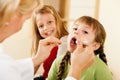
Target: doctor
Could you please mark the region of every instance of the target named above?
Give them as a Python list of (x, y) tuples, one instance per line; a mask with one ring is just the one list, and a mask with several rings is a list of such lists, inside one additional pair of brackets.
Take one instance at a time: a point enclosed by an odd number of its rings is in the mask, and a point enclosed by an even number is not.
[[(34, 74), (34, 68), (42, 63), (48, 57), (50, 52), (53, 47), (60, 44), (61, 43), (58, 39), (53, 37), (49, 37), (44, 40), (39, 41), (38, 52), (37, 50), (37, 55), (31, 58), (20, 60), (15, 60), (3, 52), (0, 46), (0, 80), (33, 80)], [(9, 37), (20, 30), (22, 27), (22, 25), (26, 19), (28, 19), (31, 15), (34, 9), (35, 8), (39, 5), (41, 5), (41, 0), (7, 0), (0, 0), (0, 43), (2, 43), (5, 39)], [(74, 54), (70, 57), (72, 57), (71, 65), (73, 65), (75, 65), (79, 67), (81, 64), (81, 68), (77, 69), (74, 68), (74, 66), (73, 67), (72, 66), (67, 78), (65, 79), (67, 80), (74, 79), (72, 80), (78, 79), (79, 75), (80, 73), (81, 75), (81, 71), (85, 69), (91, 65), (93, 63), (94, 59), (93, 55), (89, 55), (89, 57), (83, 56), (84, 54), (80, 53), (82, 54), (78, 54), (81, 56), (77, 56)], [(81, 58), (80, 57), (84, 58), (84, 60), (80, 61), (79, 62), (77, 57)], [(79, 63), (79, 64), (74, 63), (76, 62)]]

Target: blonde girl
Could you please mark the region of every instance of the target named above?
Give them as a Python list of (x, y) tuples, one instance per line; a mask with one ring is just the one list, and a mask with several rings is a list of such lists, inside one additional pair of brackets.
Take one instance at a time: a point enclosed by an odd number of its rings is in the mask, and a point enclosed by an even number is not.
[[(44, 39), (50, 36), (54, 36), (60, 39), (60, 38), (64, 37), (68, 35), (67, 28), (65, 24), (65, 21), (62, 20), (58, 13), (52, 6), (48, 5), (43, 5), (41, 8), (41, 6), (36, 9), (34, 14), (33, 15), (32, 19), (33, 21), (32, 20), (33, 24), (33, 35), (34, 33), (33, 40), (32, 53), (35, 53), (36, 53), (36, 52), (38, 48), (38, 44), (39, 40)], [(45, 79), (47, 76), (52, 63), (56, 57), (57, 56), (58, 46), (54, 47), (51, 51), (51, 53), (49, 57), (43, 64), (44, 71), (43, 75)], [(35, 55), (37, 54), (33, 54)], [(37, 71), (37, 68), (36, 69)]]

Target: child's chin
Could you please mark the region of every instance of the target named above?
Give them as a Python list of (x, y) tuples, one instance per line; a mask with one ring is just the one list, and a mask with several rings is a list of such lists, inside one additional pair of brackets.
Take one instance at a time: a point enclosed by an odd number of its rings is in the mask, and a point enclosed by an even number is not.
[(70, 50), (71, 54), (74, 50), (72, 49), (68, 49), (69, 52)]

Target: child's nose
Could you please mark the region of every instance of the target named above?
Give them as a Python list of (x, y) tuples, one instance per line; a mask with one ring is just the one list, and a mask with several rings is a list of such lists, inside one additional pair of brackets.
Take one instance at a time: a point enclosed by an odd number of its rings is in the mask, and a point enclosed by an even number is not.
[(75, 29), (74, 34), (78, 34), (78, 30), (76, 30)]
[(47, 30), (48, 28), (45, 24), (44, 26), (44, 30)]
[(81, 30), (80, 29), (76, 29), (78, 30), (74, 31), (74, 35), (75, 34), (79, 36), (83, 35), (82, 34)]

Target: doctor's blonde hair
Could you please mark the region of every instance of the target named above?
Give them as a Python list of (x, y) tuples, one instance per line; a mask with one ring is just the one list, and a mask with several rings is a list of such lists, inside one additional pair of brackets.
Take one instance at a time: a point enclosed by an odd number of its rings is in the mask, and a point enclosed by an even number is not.
[(0, 0), (0, 26), (4, 25), (7, 21), (9, 21), (11, 17), (13, 14), (13, 12), (14, 14), (17, 10), (19, 14), (22, 15), (26, 14), (30, 12), (36, 7), (40, 4), (41, 1), (39, 0), (13, 0), (15, 1), (11, 0)]

